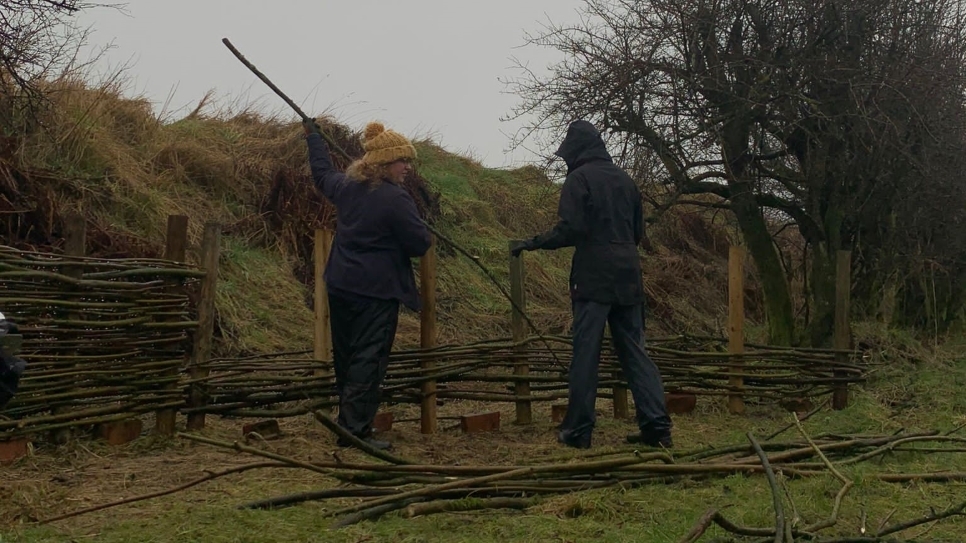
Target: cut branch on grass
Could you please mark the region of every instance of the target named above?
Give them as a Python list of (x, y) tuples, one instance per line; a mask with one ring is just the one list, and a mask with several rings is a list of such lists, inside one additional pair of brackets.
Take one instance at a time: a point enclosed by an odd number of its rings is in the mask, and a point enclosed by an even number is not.
[[(795, 427), (797, 423), (793, 422), (768, 435), (765, 439), (765, 441), (770, 441), (790, 429)], [(800, 421), (805, 421), (823, 409), (829, 403), (830, 399), (827, 399), (821, 403), (801, 418)]]
[(701, 538), (719, 515), (719, 511), (715, 508), (711, 508), (702, 515), (695, 524), (689, 533), (682, 537), (677, 543), (695, 543)]
[(375, 508), (383, 512), (387, 506), (394, 505), (397, 509), (409, 505), (408, 499), (430, 497), (442, 491), (472, 487), (486, 483), (501, 481), (532, 474), (536, 468), (530, 467), (487, 476), (465, 479), (399, 493), (394, 495), (367, 501), (357, 505), (347, 507), (333, 512), (330, 516), (353, 515), (337, 523), (340, 527), (348, 524), (343, 523), (347, 519), (355, 519), (364, 520), (364, 518), (352, 514)]
[(429, 498), (421, 497), (415, 497), (406, 499), (396, 502), (387, 503), (359, 511), (348, 515), (339, 520), (332, 525), (330, 529), (338, 529), (368, 520), (375, 520), (387, 513), (401, 509), (426, 500)]
[(769, 462), (766, 454), (752, 433), (748, 432), (746, 435), (759, 457), (765, 473), (773, 498), (773, 504), (775, 511), (775, 530), (774, 539), (775, 543), (781, 543), (785, 538), (785, 517), (782, 497), (777, 482), (774, 472)]
[(218, 478), (255, 469), (270, 468), (289, 468), (297, 466), (278, 462), (259, 462), (240, 466), (209, 474), (179, 486), (160, 491), (132, 497), (105, 504), (89, 507), (38, 521), (38, 524), (45, 524), (115, 507), (147, 500), (173, 494)]
[(223, 448), (227, 448), (274, 460), (293, 467), (298, 467), (312, 471), (323, 475), (327, 475), (331, 474), (331, 469), (323, 468), (313, 464), (296, 459), (248, 446), (235, 442), (230, 443), (212, 439), (196, 435), (179, 432), (175, 434), (177, 437)]
[(356, 489), (339, 488), (335, 489), (326, 489), (293, 494), (249, 502), (239, 505), (236, 509), (254, 509), (265, 510), (278, 509), (292, 506), (309, 501), (348, 498), (367, 498), (384, 496), (395, 493), (395, 489), (354, 488)]
[(334, 433), (340, 438), (347, 441), (357, 448), (369, 455), (384, 461), (399, 465), (414, 464), (414, 462), (404, 459), (398, 457), (382, 450), (377, 449), (340, 426), (328, 416), (321, 412), (316, 410), (312, 414), (321, 424)]
[(930, 514), (916, 519), (901, 523), (879, 530), (876, 535), (878, 537), (883, 537), (903, 531), (921, 525), (955, 516), (966, 516), (966, 500), (938, 513), (934, 512)]
[(402, 516), (409, 518), (447, 512), (463, 512), (498, 509), (515, 509), (520, 510), (529, 508), (539, 503), (540, 498), (491, 498), (485, 499), (471, 498), (454, 500), (439, 500), (409, 505)]
[(815, 532), (833, 526), (837, 523), (838, 516), (842, 501), (847, 493), (853, 487), (853, 482), (847, 478), (830, 462), (826, 456), (806, 432), (797, 415), (793, 413), (794, 422), (803, 438), (812, 446), (816, 453), (830, 471), (843, 485), (834, 499), (832, 511), (828, 519), (816, 523), (805, 528), (805, 532)]

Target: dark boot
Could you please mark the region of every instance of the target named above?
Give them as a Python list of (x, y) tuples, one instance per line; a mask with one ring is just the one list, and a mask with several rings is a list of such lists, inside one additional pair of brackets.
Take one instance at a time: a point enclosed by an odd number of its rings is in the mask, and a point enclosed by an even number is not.
[(626, 439), (628, 443), (635, 444), (642, 444), (649, 447), (669, 449), (673, 447), (673, 441), (670, 433), (658, 435), (650, 434), (636, 433), (634, 434), (629, 434)]
[(557, 434), (557, 439), (558, 443), (574, 448), (581, 449), (589, 449), (591, 446), (591, 438), (589, 435), (576, 437), (569, 436), (566, 431), (559, 431)]

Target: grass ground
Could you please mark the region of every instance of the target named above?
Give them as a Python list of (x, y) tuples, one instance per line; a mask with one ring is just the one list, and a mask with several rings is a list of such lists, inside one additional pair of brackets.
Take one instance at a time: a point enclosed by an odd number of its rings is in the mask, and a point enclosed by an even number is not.
[[(146, 437), (115, 449), (96, 442), (78, 441), (58, 449), (43, 449), (3, 470), (4, 507), (0, 508), (0, 533), (4, 542), (259, 542), (588, 541), (677, 542), (706, 510), (716, 506), (735, 523), (766, 527), (774, 524), (771, 496), (763, 476), (737, 476), (556, 496), (520, 512), (450, 513), (407, 519), (393, 513), (379, 520), (332, 531), (326, 513), (352, 501), (313, 502), (274, 511), (237, 510), (238, 505), (252, 500), (333, 486), (332, 479), (300, 469), (263, 469), (225, 477), (171, 495), (75, 517), (47, 525), (36, 525), (32, 521), (99, 504), (174, 487), (213, 471), (255, 461), (253, 456), (181, 440), (161, 441)], [(966, 422), (966, 397), (960, 393), (966, 381), (966, 360), (934, 356), (925, 362), (895, 361), (865, 386), (854, 390), (850, 407), (843, 411), (823, 410), (805, 422), (806, 431), (886, 435), (898, 431), (949, 430)], [(877, 473), (963, 471), (964, 453), (896, 452), (880, 460), (840, 468), (856, 484), (844, 501), (837, 524), (826, 535), (859, 536), (864, 525), (867, 531), (941, 510), (965, 499), (966, 485), (959, 483), (882, 483), (872, 476)], [(416, 422), (397, 422), (390, 434), (400, 455), (432, 463), (508, 465), (574, 458), (586, 454), (555, 445), (548, 404), (536, 406), (534, 426), (514, 426), (512, 404), (501, 409), (505, 425), (496, 433), (462, 435), (450, 419), (441, 419), (439, 435), (422, 436)], [(746, 431), (762, 438), (791, 421), (790, 414), (771, 407), (752, 407), (745, 417), (725, 413), (722, 400), (702, 399), (694, 414), (675, 416), (675, 451), (745, 442)], [(338, 449), (325, 429), (307, 417), (282, 420), (283, 437), (259, 445), (269, 451), (305, 460), (330, 460), (334, 454), (347, 461), (368, 461), (358, 452)], [(783, 480), (787, 489), (786, 508), (794, 510), (802, 525), (828, 517), (839, 482), (829, 476)], [(612, 419), (610, 401), (601, 400), (594, 448), (618, 447), (632, 423)], [(961, 541), (966, 529), (966, 519), (959, 517), (910, 529), (895, 536), (912, 540), (925, 534), (932, 540)], [(229, 441), (239, 438), (242, 420), (210, 418), (204, 435)], [(454, 401), (443, 406), (440, 416), (452, 416), (494, 407)], [(413, 406), (388, 406), (398, 421), (419, 416)], [(727, 536), (723, 529), (712, 527), (702, 541)], [(795, 440), (795, 429), (775, 439)]]

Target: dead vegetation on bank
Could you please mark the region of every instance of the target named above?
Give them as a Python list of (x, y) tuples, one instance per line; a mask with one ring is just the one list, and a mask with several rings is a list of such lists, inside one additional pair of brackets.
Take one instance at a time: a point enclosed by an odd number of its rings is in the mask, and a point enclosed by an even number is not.
[[(81, 212), (88, 223), (88, 252), (99, 257), (157, 257), (162, 253), (167, 215), (189, 215), (189, 238), (196, 249), (205, 221), (221, 222), (225, 243), (218, 307), (220, 347), (224, 353), (266, 352), (310, 345), (313, 229), (333, 225), (333, 209), (311, 186), (300, 124), (245, 108), (217, 107), (209, 95), (189, 114), (175, 121), (158, 117), (147, 100), (124, 97), (117, 82), (95, 87), (67, 78), (45, 85), (49, 106), (37, 117), (23, 120), (0, 135), (0, 229), (7, 244), (20, 248), (58, 251), (63, 243), (65, 216)], [(557, 186), (534, 166), (511, 171), (486, 169), (474, 161), (448, 153), (431, 142), (420, 141), (420, 164), (408, 185), (425, 216), (487, 266), (499, 280), (506, 281), (506, 240), (532, 235), (554, 224)], [(683, 207), (664, 214), (650, 232), (656, 250), (644, 256), (647, 289), (651, 299), (651, 330), (669, 333), (721, 333), (726, 302), (726, 251), (733, 237), (724, 218), (701, 209)], [(440, 341), (451, 342), (504, 335), (508, 327), (510, 306), (472, 263), (441, 244), (439, 267)], [(527, 255), (528, 307), (538, 327), (549, 333), (565, 333), (570, 325), (566, 286), (569, 251)], [(325, 128), (351, 156), (361, 155), (359, 134), (330, 118), (321, 118)], [(400, 329), (400, 345), (415, 344), (417, 321), (414, 315), (404, 315)], [(760, 318), (757, 287), (751, 277), (747, 295), (750, 318)], [(337, 166), (345, 168), (345, 160), (333, 154)]]

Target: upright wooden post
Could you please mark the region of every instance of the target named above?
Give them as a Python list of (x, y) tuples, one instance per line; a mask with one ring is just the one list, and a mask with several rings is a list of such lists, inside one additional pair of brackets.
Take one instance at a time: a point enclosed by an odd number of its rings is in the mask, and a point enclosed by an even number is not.
[(613, 415), (615, 419), (622, 420), (630, 418), (630, 412), (627, 387), (621, 385), (620, 380), (623, 375), (620, 364), (618, 364), (614, 371), (613, 376), (617, 382), (613, 387), (612, 391), (613, 395)]
[[(333, 240), (333, 231), (326, 229), (316, 229), (314, 239), (314, 250), (313, 254), (314, 266), (314, 358), (316, 362), (327, 361), (333, 361), (333, 356), (330, 317), (327, 292), (324, 279), (324, 272), (327, 265)], [(317, 375), (325, 374), (324, 370), (318, 369), (313, 373)]]
[[(215, 305), (220, 247), (221, 224), (216, 223), (206, 223), (201, 248), (201, 262), (206, 274), (203, 280), (198, 305), (198, 327), (195, 334), (192, 354), (190, 362), (190, 376), (193, 381), (207, 377), (210, 370), (201, 366), (209, 359), (213, 341)], [(188, 406), (194, 408), (202, 407), (205, 403), (202, 384), (196, 382), (192, 385), (188, 400)], [(187, 431), (195, 431), (203, 429), (205, 424), (205, 414), (201, 412), (192, 412), (187, 415)]]
[[(64, 218), (64, 251), (66, 257), (84, 257), (86, 253), (86, 220), (82, 213), (71, 213)], [(51, 436), (54, 442), (62, 444), (69, 440), (71, 433), (70, 428), (62, 428), (53, 431)], [(78, 279), (83, 276), (83, 268), (74, 266), (66, 266), (61, 271), (64, 275)], [(74, 319), (80, 318), (76, 313), (69, 313), (68, 317)], [(54, 413), (64, 412), (66, 408), (54, 409)]]
[[(847, 250), (838, 250), (836, 264), (836, 301), (834, 319), (834, 331), (833, 344), (835, 349), (844, 351), (851, 349), (850, 318), (851, 262), (851, 252)], [(832, 403), (833, 409), (839, 410), (847, 408), (849, 403), (849, 392), (847, 384), (836, 384), (833, 390), (833, 399)], [(844, 363), (848, 362), (848, 354), (841, 353), (836, 355), (839, 362)], [(844, 373), (836, 372), (838, 377), (844, 377)]]
[[(436, 295), (437, 265), (436, 243), (435, 236), (430, 247), (420, 261), (421, 301), (422, 308), (420, 314), (421, 347), (425, 349), (435, 347), (437, 342), (437, 318)], [(437, 430), (437, 384), (434, 379), (423, 383), (421, 387), (422, 396), (421, 403), (421, 434), (434, 434)], [(423, 370), (430, 371), (437, 365), (433, 359), (423, 359), (420, 365)]]
[[(729, 355), (740, 355), (744, 353), (744, 338), (743, 327), (745, 315), (744, 310), (744, 266), (745, 252), (743, 248), (736, 246), (731, 246), (729, 252), (729, 314), (728, 321), (729, 343)], [(729, 395), (729, 411), (734, 414), (742, 414), (746, 411), (742, 393), (734, 392)], [(743, 389), (743, 377), (739, 375), (732, 375), (729, 379), (729, 385), (735, 389), (739, 390)], [(738, 357), (732, 357), (731, 362), (731, 372), (737, 374), (743, 371), (743, 361)]]
[[(628, 394), (628, 389), (622, 385), (616, 384), (613, 388), (613, 414), (615, 419), (626, 419), (630, 417)], [(614, 377), (619, 379), (622, 373), (619, 369), (615, 371)]]
[[(188, 240), (188, 217), (184, 215), (168, 215), (164, 259), (169, 261), (184, 262), (186, 258), (186, 251)], [(156, 415), (155, 434), (169, 436), (174, 434), (176, 423), (176, 410), (171, 408), (157, 410)], [(177, 380), (165, 388), (175, 391), (178, 387)], [(177, 369), (168, 375), (177, 376)], [(178, 350), (182, 346), (175, 346), (173, 350)]]
[[(526, 312), (526, 299), (524, 285), (524, 268), (522, 254), (515, 257), (510, 254), (510, 276), (511, 298), (516, 307), (512, 307), (511, 326), (513, 342), (521, 342), (526, 339), (527, 331), (524, 315), (521, 311)], [(530, 382), (519, 378), (514, 383), (514, 391), (518, 399), (516, 403), (516, 423), (521, 424), (532, 424), (532, 402), (528, 399), (521, 399), (530, 397)], [(529, 362), (526, 355), (522, 354), (514, 357), (514, 376), (529, 376)], [(512, 240), (508, 243), (511, 249), (516, 242)], [(526, 348), (520, 345), (517, 349), (522, 351)]]

